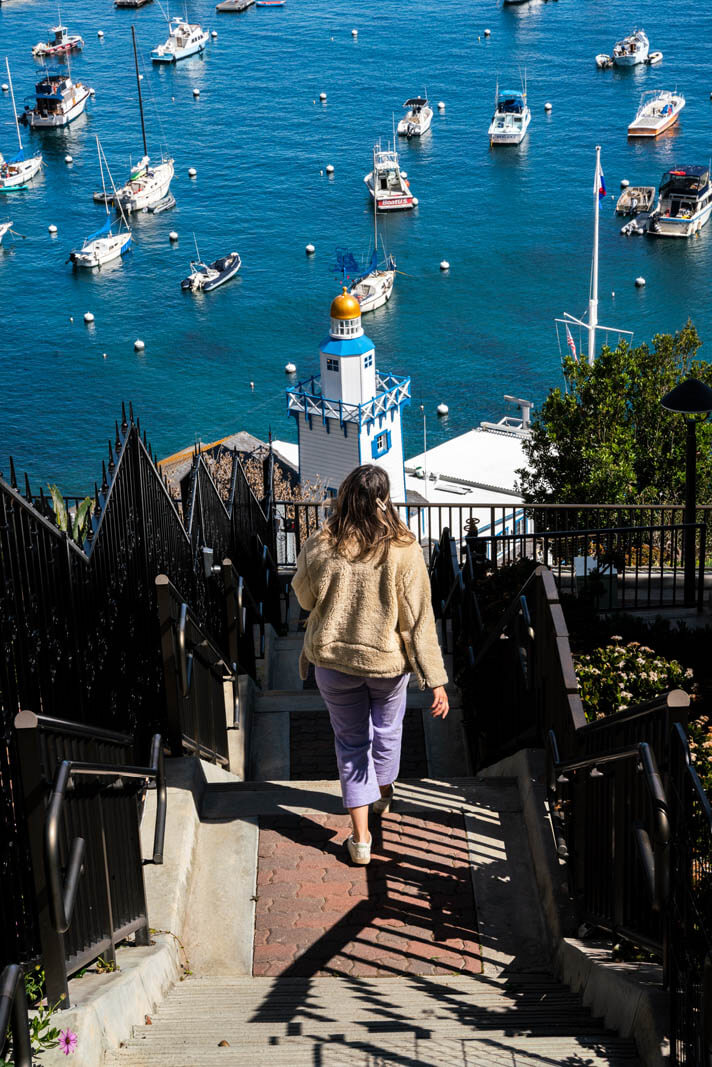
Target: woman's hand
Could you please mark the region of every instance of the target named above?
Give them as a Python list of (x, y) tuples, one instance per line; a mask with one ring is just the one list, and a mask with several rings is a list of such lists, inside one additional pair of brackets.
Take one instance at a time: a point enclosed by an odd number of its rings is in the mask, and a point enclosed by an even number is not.
[(433, 702), (431, 706), (431, 712), (433, 717), (440, 717), (445, 718), (449, 711), (449, 702), (445, 687), (439, 686), (433, 688)]

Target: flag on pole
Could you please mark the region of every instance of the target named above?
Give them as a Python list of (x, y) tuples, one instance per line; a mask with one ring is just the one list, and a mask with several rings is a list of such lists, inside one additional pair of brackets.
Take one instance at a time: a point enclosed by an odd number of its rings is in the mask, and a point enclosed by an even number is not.
[(566, 325), (566, 337), (567, 343), (572, 355), (573, 359), (578, 362), (576, 347), (568, 325)]
[(600, 162), (598, 163), (594, 182), (594, 194), (598, 193), (599, 202), (606, 197), (606, 188), (604, 175)]

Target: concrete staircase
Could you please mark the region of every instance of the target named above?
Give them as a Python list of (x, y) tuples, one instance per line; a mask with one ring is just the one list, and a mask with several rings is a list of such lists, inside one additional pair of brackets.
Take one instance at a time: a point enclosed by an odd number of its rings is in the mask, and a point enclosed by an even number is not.
[[(200, 801), (200, 825), (191, 881), (185, 944), (190, 971), (122, 1047), (106, 1055), (106, 1067), (211, 1067), (215, 1064), (281, 1067), (421, 1067), (529, 1067), (638, 1065), (634, 1044), (607, 1031), (569, 990), (549, 973), (550, 952), (543, 927), (518, 788), (512, 780), (472, 778), (456, 694), (446, 724), (431, 720), (423, 693), (409, 691), (406, 736), (423, 745), (412, 758), (424, 764), (419, 776), (399, 783), (396, 811), (374, 827), (374, 858), (369, 868), (350, 868), (342, 851), (347, 828), (337, 783), (322, 773), (330, 749), (328, 721), (317, 691), (302, 688), (295, 668), (301, 636), (295, 611), (288, 636), (276, 640), (252, 722), (252, 782), (231, 781), (228, 775), (207, 783)], [(292, 767), (308, 758), (313, 758), (314, 776), (294, 781)]]

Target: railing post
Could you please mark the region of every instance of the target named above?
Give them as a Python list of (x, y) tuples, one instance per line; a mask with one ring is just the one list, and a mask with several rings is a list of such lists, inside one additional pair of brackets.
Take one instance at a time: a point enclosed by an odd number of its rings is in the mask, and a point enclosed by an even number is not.
[(166, 740), (172, 756), (181, 756), (183, 751), (183, 733), (181, 712), (183, 697), (178, 688), (178, 670), (169, 577), (161, 574), (156, 577), (155, 582), (160, 632), (161, 650), (166, 706)]
[(44, 838), (46, 790), (47, 784), (44, 777), (37, 716), (31, 711), (20, 711), (15, 718), (16, 742), (29, 840), (33, 883), (42, 953), (42, 963), (45, 974), (47, 999), (51, 1005), (61, 1000), (64, 1008), (69, 1006), (68, 986), (66, 973), (64, 936), (55, 930), (50, 913), (50, 897), (44, 861)]

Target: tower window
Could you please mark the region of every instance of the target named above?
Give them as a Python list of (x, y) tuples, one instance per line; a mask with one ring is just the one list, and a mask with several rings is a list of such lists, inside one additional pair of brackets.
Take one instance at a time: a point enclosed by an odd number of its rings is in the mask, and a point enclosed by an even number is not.
[(371, 354), (366, 355), (364, 359), (364, 367), (367, 368), (371, 367), (373, 364), (373, 353), (369, 353)]
[(327, 371), (331, 371), (338, 372), (339, 368), (339, 360), (332, 358), (327, 358), (326, 363), (326, 367)]
[(389, 450), (391, 446), (391, 434), (389, 430), (376, 435), (372, 443), (372, 457), (375, 458), (386, 454)]

